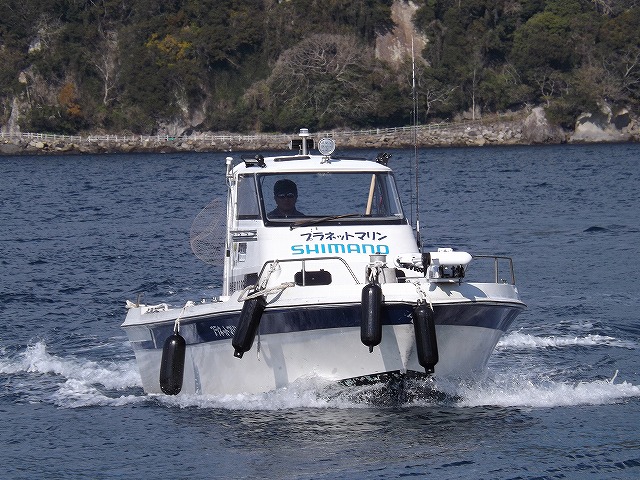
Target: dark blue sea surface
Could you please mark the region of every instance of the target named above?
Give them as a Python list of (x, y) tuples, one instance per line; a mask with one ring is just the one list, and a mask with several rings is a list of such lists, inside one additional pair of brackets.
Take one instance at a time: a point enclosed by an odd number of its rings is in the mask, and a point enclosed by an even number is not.
[[(221, 269), (198, 260), (189, 249), (189, 232), (194, 216), (214, 198), (225, 198), (225, 154), (190, 154), (0, 157), (0, 477), (5, 479), (64, 478), (201, 478), (384, 479), (405, 477), (463, 479), (640, 478), (640, 144), (611, 145), (438, 149), (420, 150), (419, 199), (422, 234), (429, 247), (449, 246), (475, 253), (494, 253), (513, 256), (519, 290), (528, 307), (497, 346), (485, 377), (467, 384), (436, 384), (444, 395), (426, 395), (391, 407), (371, 402), (377, 391), (344, 391), (327, 396), (318, 379), (306, 379), (281, 390), (261, 395), (163, 397), (144, 395), (129, 342), (120, 327), (126, 313), (124, 301), (144, 292), (143, 302), (177, 304), (218, 295)], [(406, 209), (416, 180), (411, 149), (389, 151)], [(358, 156), (375, 157), (377, 151), (351, 151)]]

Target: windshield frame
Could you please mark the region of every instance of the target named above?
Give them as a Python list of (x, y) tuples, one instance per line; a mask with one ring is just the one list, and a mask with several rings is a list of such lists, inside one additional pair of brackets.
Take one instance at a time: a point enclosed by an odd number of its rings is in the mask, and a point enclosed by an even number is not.
[[(394, 224), (405, 224), (407, 221), (392, 170), (384, 171), (367, 171), (346, 171), (324, 172), (318, 171), (272, 172), (256, 173), (256, 185), (262, 220), (266, 226), (285, 226), (289, 227), (316, 226), (329, 224), (333, 225)], [(321, 178), (326, 176), (330, 178), (349, 176), (358, 176), (361, 184), (367, 181), (366, 192), (363, 185), (359, 185), (362, 195), (358, 195), (359, 200), (365, 199), (365, 209), (361, 204), (349, 211), (325, 211), (321, 213), (309, 209), (315, 208), (315, 204), (306, 203), (301, 209), (300, 215), (295, 215), (283, 217), (274, 217), (272, 208), (275, 202), (273, 189), (276, 180), (292, 178), (299, 181), (303, 178), (308, 177), (306, 184), (313, 183), (313, 189), (317, 197), (324, 196), (324, 192), (331, 192), (332, 183), (316, 188), (317, 183), (310, 182), (315, 177)], [(384, 203), (387, 214), (374, 213), (372, 206), (372, 196)], [(306, 194), (304, 188), (300, 193), (301, 197)], [(332, 200), (327, 200), (326, 205), (330, 204)], [(296, 200), (299, 195), (296, 191)]]

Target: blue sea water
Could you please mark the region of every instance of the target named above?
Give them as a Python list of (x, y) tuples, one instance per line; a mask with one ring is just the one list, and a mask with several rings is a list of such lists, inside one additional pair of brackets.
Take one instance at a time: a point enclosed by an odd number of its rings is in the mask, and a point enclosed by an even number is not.
[[(402, 405), (377, 406), (356, 395), (325, 396), (314, 378), (262, 395), (168, 397), (144, 395), (131, 349), (120, 326), (125, 314), (124, 302), (143, 291), (145, 303), (169, 302), (177, 305), (217, 294), (221, 271), (198, 260), (189, 249), (189, 227), (201, 208), (225, 193), (224, 154), (182, 154), (22, 157), (0, 157), (0, 477), (5, 479), (64, 478), (202, 478), (383, 479), (404, 477), (473, 479), (640, 478), (640, 279), (640, 144), (440, 149), (420, 150), (420, 215), (423, 236), (430, 247), (450, 246), (476, 253), (495, 253), (513, 256), (520, 293), (528, 307), (496, 347), (485, 378), (468, 384), (439, 385), (448, 395), (421, 398)], [(413, 150), (392, 150), (391, 164), (407, 203), (415, 177), (411, 165)], [(375, 156), (375, 151), (357, 151), (358, 156)]]

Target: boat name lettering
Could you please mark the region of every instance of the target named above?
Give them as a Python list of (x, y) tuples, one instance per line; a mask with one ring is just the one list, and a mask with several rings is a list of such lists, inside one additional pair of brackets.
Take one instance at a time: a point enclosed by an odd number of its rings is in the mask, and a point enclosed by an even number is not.
[(389, 249), (388, 245), (382, 244), (372, 245), (374, 244), (338, 243), (315, 243), (317, 244), (293, 245), (291, 247), (291, 251), (293, 255), (315, 254), (342, 254), (349, 253), (372, 254), (389, 254)]
[(361, 240), (365, 240), (366, 239), (374, 241), (379, 241), (384, 240), (388, 236), (381, 233), (373, 231), (366, 231), (364, 232), (355, 232), (351, 233), (347, 232), (342, 233), (326, 232), (316, 232), (302, 233), (301, 235), (307, 242), (316, 241), (324, 241), (347, 240), (354, 238)]
[(236, 326), (223, 326), (213, 325), (209, 327), (216, 337), (223, 338), (229, 338), (235, 336)]

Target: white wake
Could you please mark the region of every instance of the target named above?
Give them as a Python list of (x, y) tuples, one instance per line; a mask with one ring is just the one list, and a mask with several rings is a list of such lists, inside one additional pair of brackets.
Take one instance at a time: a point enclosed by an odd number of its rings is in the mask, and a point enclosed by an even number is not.
[[(376, 403), (377, 387), (339, 388), (325, 379), (313, 377), (298, 380), (287, 387), (261, 394), (215, 395), (180, 395), (173, 397), (161, 395), (145, 395), (142, 389), (140, 377), (134, 360), (110, 361), (95, 361), (75, 356), (62, 357), (48, 353), (45, 342), (38, 342), (11, 356), (6, 349), (0, 350), (0, 378), (6, 377), (13, 394), (27, 401), (50, 402), (62, 408), (74, 408), (90, 406), (121, 406), (143, 403), (168, 407), (239, 410), (275, 410), (309, 408), (367, 408)], [(549, 408), (567, 406), (611, 404), (640, 398), (640, 387), (611, 374), (608, 379), (577, 381), (566, 378), (552, 379), (539, 372), (514, 370), (492, 372), (484, 379), (475, 383), (454, 383), (436, 381), (432, 383), (445, 397), (428, 395), (426, 400), (409, 401), (404, 408), (427, 407), (444, 403), (462, 408), (484, 406)], [(581, 337), (539, 337), (515, 332), (506, 336), (499, 345), (500, 349), (543, 348), (577, 345), (589, 347), (603, 345), (626, 348), (636, 348), (635, 344), (597, 335)]]

